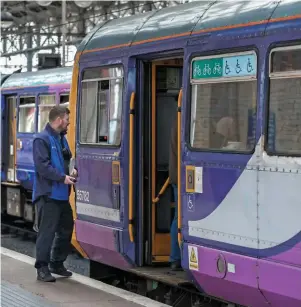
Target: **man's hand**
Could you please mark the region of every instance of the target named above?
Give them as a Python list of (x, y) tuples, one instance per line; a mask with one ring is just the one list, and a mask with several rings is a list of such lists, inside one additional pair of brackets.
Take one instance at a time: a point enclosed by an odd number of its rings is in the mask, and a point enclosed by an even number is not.
[(76, 181), (76, 179), (74, 177), (68, 176), (66, 175), (64, 182), (64, 184), (70, 185), (68, 184), (73, 185)]
[(73, 169), (70, 175), (71, 176), (75, 178), (78, 176), (78, 173), (76, 169)]

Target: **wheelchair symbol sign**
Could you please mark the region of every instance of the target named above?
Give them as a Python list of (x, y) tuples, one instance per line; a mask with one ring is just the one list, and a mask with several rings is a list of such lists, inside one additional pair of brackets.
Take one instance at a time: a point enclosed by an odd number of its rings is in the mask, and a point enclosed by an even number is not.
[(194, 194), (188, 194), (187, 197), (187, 207), (188, 211), (193, 212), (195, 211), (195, 207)]

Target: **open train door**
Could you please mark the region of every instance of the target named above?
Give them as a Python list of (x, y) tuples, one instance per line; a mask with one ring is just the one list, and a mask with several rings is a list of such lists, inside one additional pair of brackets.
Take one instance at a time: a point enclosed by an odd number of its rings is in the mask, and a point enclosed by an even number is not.
[(2, 162), (1, 171), (2, 175), (1, 179), (10, 184), (10, 185), (14, 185), (16, 182), (16, 120), (16, 112), (17, 96), (2, 96), (1, 101), (1, 108), (2, 114), (1, 118), (2, 140), (1, 148), (7, 148), (10, 150), (1, 150), (2, 156), (1, 158)]
[(151, 212), (152, 218), (152, 263), (170, 262), (171, 242), (170, 233), (174, 217), (176, 213), (175, 199), (172, 188), (170, 184), (169, 171), (169, 163), (170, 141), (172, 133), (172, 128), (177, 120), (177, 113), (178, 101), (180, 97), (182, 81), (182, 68), (183, 66), (182, 57), (173, 59), (157, 60), (152, 62), (152, 83), (151, 118), (151, 150), (152, 154), (151, 161), (151, 176), (152, 184), (151, 188), (152, 194), (152, 208)]
[[(5, 97), (4, 95), (1, 95), (1, 115), (0, 119), (1, 123), (1, 140), (0, 144), (1, 150), (1, 183), (4, 179), (5, 180), (6, 175), (5, 158), (5, 157), (3, 149), (6, 145), (5, 135), (4, 131), (6, 131), (7, 114), (7, 108), (6, 104)], [(9, 76), (10, 75), (3, 75), (2, 73), (1, 78), (1, 87), (4, 82)]]
[(139, 103), (140, 116), (139, 121), (140, 125), (137, 129), (139, 133), (138, 137), (140, 149), (137, 148), (141, 170), (139, 178), (142, 183), (139, 189), (144, 225), (142, 232), (143, 252), (139, 259), (143, 265), (167, 265), (170, 260), (171, 246), (170, 234), (171, 230), (171, 226), (176, 213), (176, 204), (169, 176), (169, 158), (171, 134), (177, 119), (178, 100), (182, 85), (183, 63), (183, 56), (180, 54), (166, 59), (143, 58), (139, 63), (140, 74), (139, 79), (141, 89)]
[(135, 157), (135, 108), (136, 72), (135, 61), (130, 59), (124, 64), (122, 60), (113, 64), (103, 61), (97, 66), (93, 63), (84, 67), (80, 66), (80, 76), (78, 84), (76, 155), (76, 163), (79, 175), (76, 185), (76, 214), (75, 227), (77, 240), (84, 251), (91, 260), (113, 266), (124, 268), (128, 267), (136, 261), (135, 227), (134, 223), (135, 217), (134, 189), (135, 185), (134, 161)]
[(1, 95), (1, 109), (2, 113), (1, 118), (1, 127), (2, 131), (1, 136), (1, 144), (2, 148), (1, 153), (1, 200), (3, 204), (1, 207), (1, 213), (7, 213), (12, 216), (21, 217), (23, 213), (20, 201), (21, 196), (19, 190), (19, 183), (17, 182), (16, 171), (16, 128), (17, 130), (16, 121), (16, 113), (17, 97), (14, 95), (9, 95), (7, 96)]

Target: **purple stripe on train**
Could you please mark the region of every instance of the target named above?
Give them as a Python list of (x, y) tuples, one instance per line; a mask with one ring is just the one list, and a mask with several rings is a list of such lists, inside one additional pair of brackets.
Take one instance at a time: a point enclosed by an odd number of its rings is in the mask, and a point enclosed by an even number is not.
[[(268, 261), (251, 258), (241, 255), (229, 253), (205, 247), (193, 245), (189, 245), (185, 243), (183, 250), (183, 262), (185, 269), (189, 270), (189, 266), (193, 267), (192, 274), (200, 287), (205, 293), (219, 297), (240, 304), (248, 306), (252, 300), (252, 306), (260, 307), (267, 306), (269, 301), (273, 307), (281, 307), (286, 306), (295, 307), (300, 306), (301, 296), (300, 286), (301, 274), (301, 268), (297, 268), (283, 265), (273, 261)], [(189, 257), (188, 247), (193, 248), (197, 258), (196, 267)], [(223, 266), (218, 267), (218, 259), (223, 259)], [(224, 272), (220, 274), (219, 270)]]

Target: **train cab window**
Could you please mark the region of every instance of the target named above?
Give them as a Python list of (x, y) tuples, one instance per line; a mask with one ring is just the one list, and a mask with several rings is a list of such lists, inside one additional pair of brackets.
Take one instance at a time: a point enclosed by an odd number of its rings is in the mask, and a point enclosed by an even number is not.
[(203, 57), (193, 59), (191, 65), (191, 112), (190, 135), (190, 141), (193, 148), (213, 151), (240, 152), (248, 152), (253, 150), (255, 146), (256, 112), (256, 106), (257, 84), (256, 78), (257, 64), (257, 58), (255, 52), (245, 52), (245, 53)]
[(270, 70), (269, 115), (268, 128), (267, 149), (270, 154), (296, 155), (301, 155), (301, 45), (298, 46), (273, 49), (270, 54)]
[(48, 117), (50, 111), (52, 107), (56, 105), (56, 102), (55, 95), (40, 95), (39, 98), (39, 103), (38, 122), (38, 132), (42, 131), (45, 127), (47, 123), (49, 118)]
[(35, 97), (20, 97), (19, 105), (18, 120), (18, 132), (25, 133), (34, 133), (35, 131)]
[(122, 104), (123, 82), (123, 69), (120, 67), (116, 67), (112, 68), (98, 68), (88, 69), (84, 72), (83, 77), (81, 93), (80, 122), (80, 139), (81, 143), (85, 143), (107, 145), (119, 145), (121, 136), (121, 118)]
[(60, 95), (60, 105), (64, 106), (68, 108), (69, 108), (69, 94), (64, 94), (66, 93)]

